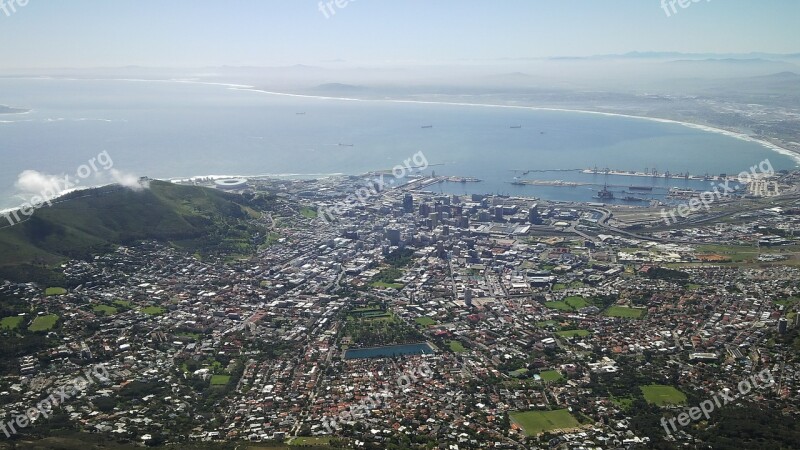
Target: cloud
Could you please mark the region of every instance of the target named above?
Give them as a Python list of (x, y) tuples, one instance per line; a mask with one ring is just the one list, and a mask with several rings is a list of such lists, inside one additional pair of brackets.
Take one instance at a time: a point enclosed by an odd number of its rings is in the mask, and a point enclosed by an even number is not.
[(133, 174), (123, 172), (116, 169), (111, 169), (109, 172), (113, 178), (115, 182), (124, 187), (126, 187), (136, 191), (140, 191), (148, 187), (139, 181), (139, 177)]
[(62, 187), (63, 177), (47, 174), (33, 170), (25, 170), (19, 174), (15, 186), (20, 192), (27, 194), (33, 194), (52, 193), (57, 194), (63, 191)]

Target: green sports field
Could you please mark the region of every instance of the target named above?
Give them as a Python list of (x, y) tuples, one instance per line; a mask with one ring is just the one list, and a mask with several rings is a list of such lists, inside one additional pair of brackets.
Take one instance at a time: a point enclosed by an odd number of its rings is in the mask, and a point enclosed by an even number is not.
[(619, 306), (612, 306), (604, 311), (604, 315), (612, 317), (625, 318), (632, 318), (637, 319), (642, 317), (644, 313), (644, 309), (638, 309)]
[(534, 436), (547, 431), (562, 429), (572, 429), (580, 427), (580, 423), (570, 414), (568, 410), (562, 409), (563, 410), (517, 412), (509, 414), (510, 420), (521, 427), (527, 436)]
[(648, 403), (658, 405), (656, 406), (679, 405), (686, 404), (687, 400), (686, 395), (672, 386), (660, 385), (648, 385), (640, 387), (645, 399)]

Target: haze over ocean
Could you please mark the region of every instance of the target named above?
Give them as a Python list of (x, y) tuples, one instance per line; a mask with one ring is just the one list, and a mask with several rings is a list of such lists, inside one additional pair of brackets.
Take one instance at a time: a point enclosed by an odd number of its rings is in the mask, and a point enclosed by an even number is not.
[[(73, 173), (87, 159), (105, 150), (112, 156), (117, 169), (140, 176), (167, 178), (207, 175), (317, 174), (355, 174), (390, 168), (422, 150), (438, 174), (478, 177), (485, 182), (458, 186), (456, 190), (525, 194), (561, 200), (586, 200), (592, 196), (588, 191), (536, 186), (510, 186), (515, 170), (575, 169), (595, 166), (642, 171), (646, 168), (696, 174), (736, 174), (768, 158), (776, 170), (797, 167), (797, 161), (755, 143), (675, 124), (580, 113), (466, 106), (339, 100), (279, 96), (215, 85), (165, 82), (34, 79), (1, 79), (0, 96), (9, 106), (32, 109), (31, 113), (0, 116), (4, 163), (0, 167), (0, 208), (17, 206), (15, 182), (22, 171), (31, 170), (52, 174)], [(537, 174), (536, 178), (604, 183), (581, 174), (557, 173)], [(700, 188), (704, 183), (673, 180), (664, 184)], [(620, 183), (642, 184), (633, 178)]]

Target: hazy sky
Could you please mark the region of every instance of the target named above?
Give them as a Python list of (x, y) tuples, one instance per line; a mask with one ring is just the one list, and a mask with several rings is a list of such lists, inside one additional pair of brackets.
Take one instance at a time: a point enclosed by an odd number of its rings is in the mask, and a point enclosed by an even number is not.
[[(312, 64), (339, 59), (356, 63), (452, 61), (456, 60), (558, 56), (576, 56), (643, 51), (800, 53), (800, 0), (701, 0), (667, 18), (659, 0), (353, 0), (343, 8), (332, 7), (337, 13), (326, 19), (317, 0), (32, 0), (7, 16), (0, 8), (0, 68), (115, 66), (131, 65), (162, 66), (255, 65)], [(0, 0), (7, 5), (20, 0)]]

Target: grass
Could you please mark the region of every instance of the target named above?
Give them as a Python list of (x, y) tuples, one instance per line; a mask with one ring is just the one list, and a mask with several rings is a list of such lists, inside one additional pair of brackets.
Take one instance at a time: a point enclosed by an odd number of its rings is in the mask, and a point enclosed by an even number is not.
[(435, 325), (437, 322), (433, 319), (429, 317), (425, 316), (421, 317), (415, 318), (415, 322), (420, 325), (424, 327)]
[(672, 386), (660, 385), (649, 385), (640, 387), (646, 401), (651, 404), (654, 404), (658, 406), (677, 405), (681, 405), (686, 404), (687, 400), (686, 395)]
[(509, 417), (511, 421), (521, 427), (527, 436), (534, 436), (548, 431), (562, 429), (574, 429), (580, 426), (579, 422), (565, 409), (560, 410), (546, 411), (534, 411), (510, 413)]
[(24, 318), (20, 316), (11, 316), (9, 317), (5, 317), (0, 320), (0, 329), (9, 330), (13, 330), (19, 327)]
[(114, 315), (118, 312), (117, 308), (107, 305), (96, 305), (92, 308), (94, 312), (102, 315)]
[(604, 315), (611, 317), (625, 318), (629, 318), (638, 319), (642, 317), (644, 313), (644, 309), (638, 309), (626, 307), (618, 306), (612, 306), (604, 311)]
[(316, 209), (308, 207), (302, 207), (300, 211), (300, 214), (304, 217), (310, 219), (315, 219), (318, 217), (318, 213)]
[(564, 379), (562, 375), (558, 371), (552, 370), (550, 371), (544, 371), (538, 374), (544, 382), (552, 382), (559, 381)]
[(131, 308), (132, 306), (132, 302), (124, 300), (118, 299), (114, 301), (113, 304), (119, 306), (126, 308)]
[(746, 246), (707, 245), (698, 246), (698, 253), (707, 254), (717, 254), (728, 258), (733, 262), (741, 262), (755, 258), (758, 256), (759, 252), (756, 247)]
[(332, 437), (293, 437), (287, 441), (287, 445), (298, 446), (314, 446), (329, 445)]
[(232, 376), (228, 375), (213, 375), (211, 378), (211, 385), (214, 386), (224, 386), (228, 384)]
[(571, 307), (576, 310), (584, 308), (592, 304), (584, 298), (579, 296), (570, 296), (565, 299), (564, 302)]
[(571, 296), (566, 298), (562, 301), (545, 302), (545, 306), (549, 308), (568, 312), (572, 311), (576, 311), (591, 305), (593, 303), (580, 296)]
[(545, 306), (551, 309), (556, 309), (562, 311), (573, 311), (572, 307), (570, 307), (567, 303), (558, 301), (553, 301), (551, 302), (545, 302)]
[(146, 314), (155, 316), (164, 314), (166, 310), (164, 308), (156, 306), (151, 306), (149, 307), (143, 308), (142, 307), (141, 312)]
[(29, 326), (29, 330), (34, 332), (45, 331), (52, 329), (55, 325), (59, 318), (59, 316), (54, 314), (39, 316), (34, 319), (33, 323)]
[(197, 333), (187, 332), (181, 332), (176, 335), (180, 337), (184, 337), (194, 340), (192, 341), (196, 341), (198, 340), (202, 337), (201, 334)]
[(523, 376), (529, 373), (529, 370), (526, 368), (522, 368), (516, 370), (509, 373), (510, 376), (518, 378)]
[(45, 295), (48, 296), (56, 296), (63, 295), (67, 293), (67, 290), (63, 288), (59, 287), (50, 287), (45, 290)]
[(404, 286), (403, 284), (399, 283), (387, 283), (383, 281), (378, 281), (371, 283), (371, 286), (377, 288), (385, 289), (386, 288), (391, 288), (399, 290), (403, 288)]
[(452, 351), (456, 353), (463, 353), (467, 351), (467, 350), (460, 341), (454, 340), (452, 341), (448, 341), (448, 345), (451, 350)]
[(800, 301), (800, 297), (791, 297), (793, 298), (789, 298), (781, 300), (777, 300), (773, 303), (780, 305), (781, 305), (787, 308)]
[(618, 407), (626, 411), (630, 409), (633, 405), (634, 399), (631, 397), (615, 397), (611, 396), (611, 401)]
[(590, 335), (592, 333), (588, 330), (569, 330), (565, 331), (561, 331), (554, 333), (561, 337), (567, 338), (580, 337), (585, 337)]
[(125, 242), (153, 239), (174, 244), (191, 253), (197, 250), (217, 249), (221, 241), (215, 237), (224, 232), (226, 239), (246, 238), (261, 228), (244, 221), (247, 216), (245, 209), (236, 201), (245, 202), (241, 197), (212, 189), (195, 186), (183, 186), (168, 182), (152, 181), (149, 188), (138, 191), (111, 186), (67, 194), (52, 206), (38, 209), (29, 219), (15, 226), (0, 229), (0, 277), (16, 281), (36, 281), (45, 286), (57, 286), (63, 284), (63, 274), (58, 266), (67, 259), (84, 259), (91, 255), (105, 252)]

